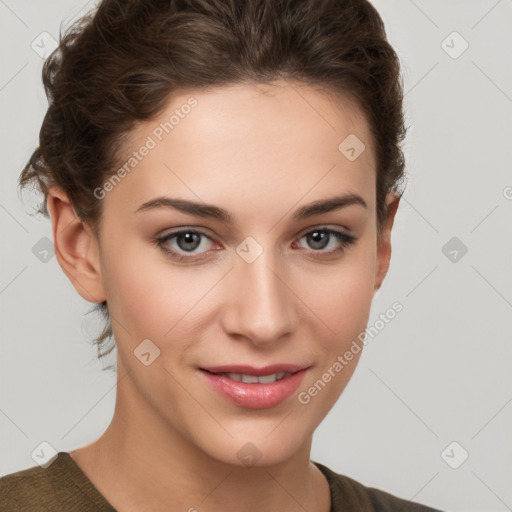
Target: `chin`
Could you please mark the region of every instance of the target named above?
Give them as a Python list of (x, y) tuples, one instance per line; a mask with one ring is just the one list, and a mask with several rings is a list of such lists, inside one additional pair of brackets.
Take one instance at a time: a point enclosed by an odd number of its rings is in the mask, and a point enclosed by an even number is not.
[(244, 467), (266, 467), (280, 464), (292, 458), (304, 445), (306, 436), (301, 437), (301, 433), (292, 431), (287, 427), (274, 425), (275, 433), (267, 434), (273, 430), (265, 429), (263, 434), (261, 429), (246, 429), (245, 434), (233, 437), (223, 436), (223, 440), (211, 439), (208, 445), (204, 444), (205, 439), (203, 436), (200, 448), (212, 458), (233, 466)]

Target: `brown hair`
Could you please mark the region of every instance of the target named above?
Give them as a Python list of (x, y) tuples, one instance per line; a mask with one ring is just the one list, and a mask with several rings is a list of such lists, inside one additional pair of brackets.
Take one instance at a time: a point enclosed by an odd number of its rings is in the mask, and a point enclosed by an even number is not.
[[(282, 78), (320, 87), (352, 98), (363, 112), (371, 130), (377, 163), (377, 221), (379, 234), (387, 217), (386, 194), (391, 191), (397, 192), (406, 171), (401, 145), (406, 133), (402, 109), (403, 90), (398, 57), (387, 40), (383, 22), (375, 8), (366, 0), (103, 0), (96, 11), (81, 18), (61, 37), (59, 46), (44, 63), (42, 77), (49, 105), (40, 130), (39, 145), (20, 175), (19, 184), (21, 188), (33, 182), (45, 196), (38, 211), (48, 217), (46, 200), (49, 186), (58, 185), (67, 193), (79, 218), (98, 232), (103, 202), (92, 192), (114, 173), (121, 161), (122, 139), (137, 122), (154, 118), (164, 109), (171, 92), (188, 87), (209, 87), (250, 81), (268, 83)], [(113, 336), (106, 301), (94, 306), (104, 314), (106, 325), (96, 341), (99, 358), (111, 352), (115, 345), (101, 353), (102, 343)]]

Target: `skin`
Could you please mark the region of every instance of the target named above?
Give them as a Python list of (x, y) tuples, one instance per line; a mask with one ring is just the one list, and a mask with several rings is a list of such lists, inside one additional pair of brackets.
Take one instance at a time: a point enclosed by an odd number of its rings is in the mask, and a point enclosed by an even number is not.
[[(379, 240), (377, 234), (374, 148), (367, 123), (359, 110), (348, 101), (308, 86), (283, 81), (268, 85), (247, 83), (205, 90), (188, 90), (172, 96), (165, 111), (155, 120), (138, 124), (125, 141), (126, 156), (141, 147), (155, 128), (192, 96), (199, 102), (103, 199), (103, 214), (99, 237), (78, 219), (64, 191), (53, 186), (47, 199), (58, 262), (82, 298), (92, 302), (107, 300), (117, 346), (118, 384), (114, 419), (98, 441), (71, 452), (72, 457), (107, 500), (119, 511), (152, 511), (177, 510), (239, 510), (242, 502), (244, 511), (329, 511), (330, 495), (326, 479), (309, 459), (313, 432), (337, 400), (354, 373), (361, 351), (307, 405), (297, 401), (298, 393), (311, 387), (367, 326), (373, 296), (387, 273), (391, 253), (390, 236), (399, 198), (389, 193), (390, 214)], [(201, 376), (198, 367), (239, 363), (259, 367), (275, 363), (296, 363), (309, 365), (304, 381), (294, 395), (273, 408), (254, 410), (235, 405), (216, 393)], [(224, 208), (236, 219), (233, 225), (164, 208), (134, 213), (143, 202), (164, 195), (212, 204)], [(166, 245), (186, 256), (200, 257), (192, 262), (174, 262), (151, 238), (180, 227), (196, 228), (207, 233), (200, 246), (187, 253), (174, 237)], [(296, 222), (291, 217), (297, 209), (311, 202), (347, 193), (359, 194), (368, 207), (354, 204)], [(316, 228), (330, 228), (351, 233), (357, 240), (337, 253), (326, 254), (341, 246), (332, 235), (324, 248), (319, 248), (306, 235)], [(357, 159), (350, 162), (337, 147), (352, 132), (367, 146)], [(160, 356), (147, 367), (133, 354), (138, 345), (148, 337), (160, 350)], [(264, 248), (261, 256), (248, 264), (235, 250), (250, 235)], [(247, 467), (236, 454), (250, 441), (262, 456), (254, 466)]]

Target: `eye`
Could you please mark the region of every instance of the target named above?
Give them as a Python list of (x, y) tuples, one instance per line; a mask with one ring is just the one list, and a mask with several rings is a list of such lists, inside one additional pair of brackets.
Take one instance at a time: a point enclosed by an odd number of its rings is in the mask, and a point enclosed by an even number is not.
[(305, 233), (299, 240), (305, 239), (310, 248), (312, 248), (314, 252), (324, 254), (336, 254), (346, 249), (349, 245), (353, 244), (356, 240), (354, 236), (344, 232), (328, 228), (318, 228)]
[[(206, 234), (196, 229), (188, 228), (183, 228), (159, 237), (155, 237), (154, 242), (163, 252), (176, 261), (193, 261), (202, 257), (201, 255), (207, 252), (213, 246), (218, 245)], [(314, 257), (319, 257), (338, 254), (344, 251), (349, 245), (353, 244), (356, 240), (354, 236), (347, 233), (329, 228), (318, 228), (305, 233), (299, 238), (299, 242), (304, 239), (312, 250), (310, 251)]]
[[(168, 254), (174, 259), (179, 261), (196, 259), (193, 256), (208, 251), (208, 246), (214, 243), (205, 233), (197, 230), (185, 228), (168, 234), (161, 237), (156, 237), (155, 242), (158, 247), (163, 251)], [(192, 256), (184, 256), (183, 253), (191, 255)]]

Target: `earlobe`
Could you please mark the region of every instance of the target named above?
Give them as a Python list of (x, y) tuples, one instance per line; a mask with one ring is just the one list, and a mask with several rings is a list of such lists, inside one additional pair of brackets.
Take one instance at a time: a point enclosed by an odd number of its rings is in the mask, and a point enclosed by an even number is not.
[(380, 288), (384, 279), (387, 274), (390, 265), (391, 251), (391, 232), (401, 196), (391, 193), (387, 197), (388, 213), (388, 217), (382, 231), (381, 238), (377, 250), (377, 269), (374, 287), (374, 293)]
[(86, 300), (90, 302), (99, 303), (106, 300), (101, 273), (98, 242), (95, 235), (89, 226), (79, 219), (66, 193), (59, 187), (54, 186), (50, 188), (47, 198), (47, 206), (51, 217), (53, 238), (56, 256), (61, 267), (79, 294)]

